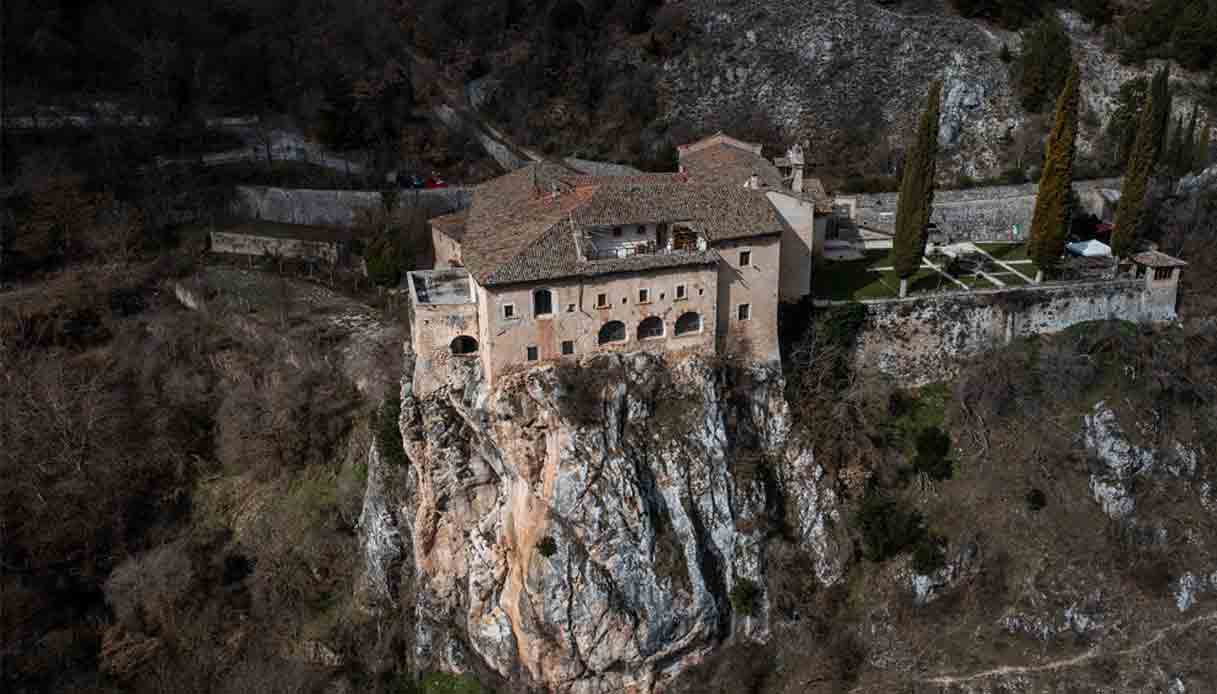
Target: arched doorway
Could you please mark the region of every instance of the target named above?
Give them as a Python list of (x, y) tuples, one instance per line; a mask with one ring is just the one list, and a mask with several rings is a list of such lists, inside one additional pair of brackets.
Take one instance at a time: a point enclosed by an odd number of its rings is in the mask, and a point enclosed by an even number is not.
[(478, 350), (478, 343), (476, 339), (470, 336), (464, 335), (460, 335), (453, 339), (450, 344), (451, 355), (469, 355), (476, 354)]

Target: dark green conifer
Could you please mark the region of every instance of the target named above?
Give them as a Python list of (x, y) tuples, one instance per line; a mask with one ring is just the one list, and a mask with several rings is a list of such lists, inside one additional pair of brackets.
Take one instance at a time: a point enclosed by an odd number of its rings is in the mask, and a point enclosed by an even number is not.
[(1191, 173), (1194, 169), (1195, 164), (1196, 142), (1196, 133), (1198, 118), (1198, 105), (1193, 105), (1184, 137), (1181, 149), (1179, 163), (1180, 170), (1184, 174)]
[(1071, 68), (1064, 86), (1058, 97), (1053, 127), (1049, 137), (1030, 230), (1028, 253), (1042, 271), (1055, 265), (1063, 252), (1071, 217), (1072, 181), (1078, 123), (1079, 71), (1076, 62)]
[(1152, 145), (1154, 149), (1153, 162), (1157, 163), (1165, 160), (1168, 130), (1171, 112), (1171, 97), (1169, 83), (1170, 66), (1168, 62), (1155, 75), (1150, 86), (1150, 93), (1153, 97), (1154, 111), (1152, 138)]
[(926, 107), (921, 117), (915, 140), (905, 161), (898, 201), (894, 245), (894, 267), (902, 283), (917, 272), (921, 264), (926, 244), (926, 230), (932, 209), (938, 144), (938, 131), (941, 91), (941, 82), (935, 81), (931, 86)]
[(1112, 253), (1118, 257), (1125, 257), (1134, 251), (1150, 175), (1154, 164), (1154, 139), (1156, 128), (1154, 95), (1151, 91), (1142, 111), (1134, 146), (1124, 178), (1122, 194), (1117, 210), (1112, 240)]

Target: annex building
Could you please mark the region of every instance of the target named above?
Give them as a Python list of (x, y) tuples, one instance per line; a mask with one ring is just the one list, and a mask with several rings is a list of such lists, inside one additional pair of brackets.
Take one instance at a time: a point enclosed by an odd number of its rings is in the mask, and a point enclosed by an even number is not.
[(796, 301), (811, 293), (812, 248), (832, 209), (817, 180), (804, 178), (802, 150), (796, 146), (775, 163), (762, 158), (759, 146), (718, 134), (679, 148), (679, 172), (615, 176), (584, 175), (560, 163), (538, 162), (478, 186), (468, 210), (430, 220), (436, 268), (407, 274), (412, 342), (416, 358), (414, 392), (424, 395), (446, 382), (449, 360), (479, 358), (487, 381), (532, 362), (573, 358), (608, 350), (722, 354), (763, 362), (778, 360), (777, 311), (779, 301)]

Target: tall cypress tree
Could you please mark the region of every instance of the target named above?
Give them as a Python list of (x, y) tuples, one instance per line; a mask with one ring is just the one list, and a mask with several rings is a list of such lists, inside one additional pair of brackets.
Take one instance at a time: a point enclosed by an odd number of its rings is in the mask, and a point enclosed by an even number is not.
[(1179, 177), (1183, 175), (1183, 154), (1185, 134), (1185, 128), (1182, 116), (1172, 121), (1173, 125), (1167, 138), (1169, 144), (1167, 152), (1161, 157), (1164, 167), (1168, 169), (1172, 176)]
[(941, 91), (941, 81), (935, 81), (930, 88), (927, 104), (921, 117), (916, 137), (905, 160), (897, 208), (895, 236), (893, 247), (895, 269), (901, 280), (901, 294), (905, 294), (906, 280), (917, 272), (921, 264), (927, 242), (926, 231), (932, 209), (938, 145), (938, 131)]
[(1201, 126), (1197, 144), (1193, 157), (1193, 168), (1198, 171), (1202, 171), (1208, 167), (1210, 154), (1209, 155), (1210, 143), (1210, 128), (1207, 123)]
[(1194, 104), (1189, 119), (1180, 155), (1180, 167), (1183, 174), (1187, 174), (1194, 171), (1196, 146), (1196, 131), (1198, 119), (1198, 105)]
[(1076, 138), (1078, 122), (1079, 84), (1080, 77), (1078, 67), (1075, 62), (1057, 101), (1054, 123), (1048, 142), (1031, 225), (1028, 254), (1041, 270), (1053, 267), (1063, 252), (1071, 219), (1072, 170), (1076, 149)]
[(1156, 123), (1154, 112), (1154, 96), (1152, 92), (1147, 97), (1147, 101), (1139, 122), (1134, 146), (1124, 178), (1122, 195), (1117, 210), (1112, 238), (1113, 253), (1118, 257), (1125, 257), (1134, 250), (1150, 175), (1154, 164)]
[(1157, 163), (1164, 160), (1165, 149), (1168, 143), (1167, 138), (1171, 112), (1171, 98), (1169, 86), (1169, 78), (1170, 66), (1168, 62), (1155, 74), (1150, 87), (1150, 93), (1153, 97), (1154, 112), (1152, 137), (1152, 144), (1154, 149), (1153, 162)]

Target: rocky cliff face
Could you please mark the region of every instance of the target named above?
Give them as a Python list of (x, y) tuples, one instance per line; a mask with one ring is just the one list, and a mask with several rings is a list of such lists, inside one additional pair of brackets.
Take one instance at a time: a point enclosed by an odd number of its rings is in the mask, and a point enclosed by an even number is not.
[(403, 394), (401, 430), (411, 465), (401, 536), (413, 545), (417, 667), (455, 670), (490, 669), (502, 677), (564, 692), (618, 691), (631, 685), (647, 692), (726, 641), (766, 641), (772, 629), (766, 565), (773, 538), (780, 534), (804, 548), (817, 580), (827, 585), (841, 580), (850, 547), (834, 528), (842, 528), (838, 501), (809, 452), (792, 444), (780, 373), (761, 368), (727, 368), (694, 358), (671, 363), (642, 354), (593, 356), (579, 367), (545, 366), (506, 377), (491, 390), (481, 378), (476, 361), (451, 376), (448, 386), (421, 400)]
[[(660, 85), (667, 117), (673, 122), (687, 122), (704, 129), (728, 127), (763, 111), (787, 137), (806, 140), (809, 166), (823, 166), (852, 132), (871, 150), (884, 144), (899, 148), (923, 106), (930, 81), (940, 78), (944, 83), (940, 144), (945, 159), (939, 171), (951, 181), (959, 172), (977, 178), (995, 175), (1013, 163), (1006, 150), (1028, 120), (1010, 82), (1009, 67), (998, 58), (1003, 45), (1018, 53), (1019, 35), (954, 15), (944, 6), (877, 3), (869, 0), (822, 0), (812, 3), (785, 0), (758, 5), (727, 0), (703, 0), (687, 5), (701, 34), (685, 52), (667, 62)], [(1079, 153), (1093, 155), (1103, 125), (1113, 112), (1120, 84), (1148, 70), (1121, 65), (1116, 55), (1105, 52), (1101, 35), (1077, 15), (1066, 11), (1061, 15), (1070, 33), (1083, 78)], [(1177, 94), (1176, 113), (1191, 107), (1188, 94)], [(1189, 82), (1187, 75), (1176, 75), (1177, 84)]]

